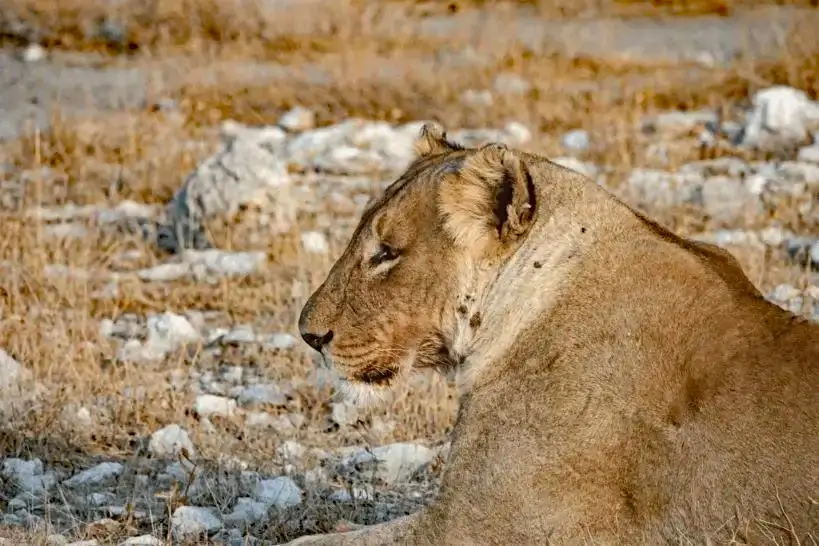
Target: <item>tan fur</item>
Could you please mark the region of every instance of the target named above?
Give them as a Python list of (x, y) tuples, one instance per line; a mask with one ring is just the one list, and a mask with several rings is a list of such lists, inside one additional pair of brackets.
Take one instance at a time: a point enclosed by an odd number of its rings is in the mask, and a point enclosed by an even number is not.
[[(360, 392), (384, 392), (414, 368), (433, 367), (456, 375), (462, 402), (437, 503), (409, 517), (352, 532), (301, 538), (293, 544), (410, 544), (427, 545), (492, 544), (816, 544), (819, 533), (819, 327), (764, 300), (731, 255), (715, 246), (681, 239), (633, 210), (587, 178), (538, 156), (496, 145), (470, 150), (446, 142), (443, 129), (432, 127), (422, 133), (418, 160), (366, 211), (344, 254), (304, 307), (300, 320), (301, 333), (333, 334), (321, 353)], [(378, 265), (369, 261), (383, 247), (398, 250), (395, 259)]]

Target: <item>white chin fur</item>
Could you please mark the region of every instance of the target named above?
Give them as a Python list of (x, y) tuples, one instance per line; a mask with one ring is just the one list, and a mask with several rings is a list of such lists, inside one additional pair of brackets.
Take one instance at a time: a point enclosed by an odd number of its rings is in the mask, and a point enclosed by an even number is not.
[(385, 401), (390, 390), (388, 387), (379, 387), (357, 382), (352, 382), (342, 378), (338, 377), (335, 382), (335, 388), (337, 396), (340, 400), (358, 407), (366, 407), (375, 405)]
[[(334, 384), (337, 399), (355, 406), (363, 408), (376, 405), (385, 402), (398, 386), (410, 375), (415, 357), (415, 351), (410, 351), (399, 364), (399, 372), (390, 382), (388, 386), (370, 385), (365, 383), (348, 381), (336, 374)], [(335, 364), (330, 357), (326, 357), (324, 364), (328, 369), (335, 370)]]

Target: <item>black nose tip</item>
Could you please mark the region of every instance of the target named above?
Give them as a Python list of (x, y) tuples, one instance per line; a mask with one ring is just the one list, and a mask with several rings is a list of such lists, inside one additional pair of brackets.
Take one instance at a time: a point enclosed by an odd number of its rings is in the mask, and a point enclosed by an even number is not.
[(333, 331), (329, 331), (322, 335), (313, 334), (313, 333), (302, 332), (301, 335), (305, 342), (311, 347), (316, 350), (320, 352), (325, 345), (329, 344), (333, 337)]

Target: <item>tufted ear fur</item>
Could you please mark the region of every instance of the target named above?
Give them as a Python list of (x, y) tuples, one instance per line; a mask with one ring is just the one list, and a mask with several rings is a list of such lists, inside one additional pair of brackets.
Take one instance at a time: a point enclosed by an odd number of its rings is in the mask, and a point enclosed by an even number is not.
[(536, 204), (535, 190), (531, 176), (519, 152), (507, 148), (504, 144), (495, 143), (486, 145), (467, 157), (459, 171), (446, 175), (439, 188), (439, 206), (444, 218), (445, 225), (458, 244), (471, 248), (484, 255), (502, 251), (506, 245), (513, 242), (526, 233), (533, 220)]
[(428, 122), (422, 126), (419, 137), (416, 141), (414, 146), (416, 153), (421, 157), (464, 149), (459, 145), (448, 141), (445, 129), (442, 125), (436, 122)]

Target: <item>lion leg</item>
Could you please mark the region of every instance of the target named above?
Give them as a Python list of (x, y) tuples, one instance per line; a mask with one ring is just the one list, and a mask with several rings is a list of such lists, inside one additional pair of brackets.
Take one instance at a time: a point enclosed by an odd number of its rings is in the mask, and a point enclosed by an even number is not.
[(417, 512), (382, 523), (368, 526), (352, 531), (338, 533), (304, 536), (289, 542), (284, 546), (381, 546), (408, 543), (408, 537), (418, 525), (422, 510)]

